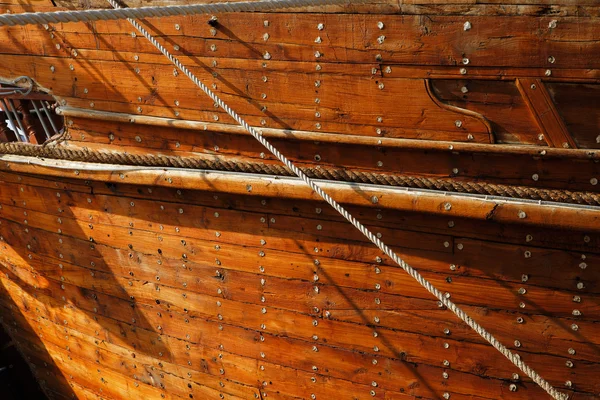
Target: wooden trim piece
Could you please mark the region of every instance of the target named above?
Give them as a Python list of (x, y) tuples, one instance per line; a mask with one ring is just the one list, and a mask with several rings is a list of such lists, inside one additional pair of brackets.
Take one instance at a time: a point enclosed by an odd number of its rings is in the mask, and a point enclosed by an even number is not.
[(544, 137), (549, 146), (554, 147), (559, 147), (576, 149), (577, 145), (574, 140), (557, 110), (543, 82), (539, 79), (517, 79), (516, 83), (519, 90), (528, 107), (535, 118)]
[(487, 132), (489, 137), (489, 143), (495, 143), (495, 139), (492, 127), (489, 121), (481, 114), (477, 112), (470, 110), (465, 109), (445, 103), (436, 96), (430, 79), (425, 79), (425, 88), (427, 93), (432, 101), (440, 108), (459, 114), (465, 115), (477, 119), (487, 128)]
[[(534, 225), (588, 232), (600, 230), (600, 208), (508, 199), (486, 196), (452, 194), (440, 192), (326, 181), (320, 181), (319, 185), (341, 204), (383, 208), (432, 214), (528, 225)], [(40, 160), (24, 156), (2, 155), (0, 159), (0, 171), (73, 178), (84, 180), (156, 186), (244, 195), (310, 200), (322, 200), (318, 195), (297, 178), (293, 178), (222, 172), (168, 168), (146, 168), (56, 160)]]
[[(551, 148), (534, 146), (489, 144), (468, 143), (407, 139), (371, 137), (341, 134), (268, 128), (260, 128), (259, 131), (266, 137), (327, 143), (350, 144), (356, 145), (450, 152), (466, 152), (490, 154), (528, 155), (533, 157), (577, 159), (600, 159), (600, 150)], [(69, 107), (58, 107), (55, 112), (66, 117), (108, 121), (152, 126), (169, 127), (175, 129), (183, 129), (203, 131), (213, 131), (241, 135), (250, 135), (242, 126), (207, 122), (128, 114)]]

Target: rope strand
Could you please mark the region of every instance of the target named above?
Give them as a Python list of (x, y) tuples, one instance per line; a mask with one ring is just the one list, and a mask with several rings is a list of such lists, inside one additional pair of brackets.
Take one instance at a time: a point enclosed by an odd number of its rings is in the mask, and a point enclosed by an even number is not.
[[(322, 180), (337, 181), (431, 190), (450, 193), (459, 193), (569, 204), (576, 204), (586, 206), (600, 206), (600, 193), (561, 190), (450, 179), (384, 173), (320, 166), (303, 166), (299, 168), (310, 178)], [(6, 154), (108, 164), (160, 167), (168, 167), (250, 173), (279, 176), (295, 176), (292, 171), (282, 165), (245, 160), (237, 158), (199, 155), (191, 156), (165, 155), (149, 153), (137, 154), (121, 151), (70, 146), (58, 146), (54, 144), (64, 138), (56, 137), (42, 146), (18, 142), (0, 143), (0, 154)]]
[[(557, 400), (568, 400), (568, 395), (561, 393), (529, 366), (521, 360), (520, 356), (511, 351), (449, 299), (450, 298), (440, 291), (427, 280), (417, 271), (409, 265), (375, 235), (325, 192), (310, 178), (280, 152), (256, 130), (252, 127), (204, 84), (184, 65), (151, 35), (135, 20), (128, 18), (129, 22), (160, 51), (196, 85), (276, 157), (288, 168), (337, 211), (383, 252), (445, 306), (495, 348), (553, 398)], [(114, 0), (106, 0), (116, 9), (121, 9), (120, 5)], [(329, 0), (308, 1), (313, 4), (328, 4)]]
[(349, 0), (263, 0), (261, 1), (252, 1), (174, 6), (163, 6), (128, 8), (106, 9), (49, 12), (10, 14), (0, 14), (0, 26), (7, 26), (41, 24), (79, 22), (89, 22), (103, 20), (113, 20), (134, 18), (139, 19), (159, 17), (166, 17), (184, 15), (207, 14), (214, 14), (228, 12), (251, 12), (272, 11), (277, 9), (344, 4)]

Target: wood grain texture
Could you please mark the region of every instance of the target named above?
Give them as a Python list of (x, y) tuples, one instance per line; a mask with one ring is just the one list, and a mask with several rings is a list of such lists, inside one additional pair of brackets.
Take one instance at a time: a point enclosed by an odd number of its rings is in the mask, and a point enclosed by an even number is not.
[[(151, 168), (5, 155), (0, 157), (0, 316), (50, 399), (349, 399), (423, 399), (518, 400), (544, 398), (545, 393), (493, 348), (461, 322), (297, 179), (188, 169)], [(599, 8), (596, 1), (504, 0), (386, 1), (267, 13), (220, 14), (215, 27), (203, 15), (146, 20), (144, 24), (205, 83), (254, 126), (265, 130), (275, 146), (298, 165), (449, 179), (457, 183), (481, 182), (590, 193), (598, 192), (599, 165), (596, 146), (598, 126), (594, 104), (600, 99)], [(595, 207), (482, 197), (341, 182), (324, 182), (319, 184), (430, 281), (556, 387), (578, 400), (593, 400), (600, 391), (600, 269), (600, 211)], [(132, 155), (203, 157), (232, 162), (279, 163), (183, 76), (125, 21), (0, 28), (0, 78), (30, 75), (37, 85), (36, 95), (58, 100), (67, 115), (63, 149), (115, 150)], [(0, 1), (0, 13), (107, 7), (102, 1)], [(584, 123), (576, 114), (579, 105), (590, 115)], [(14, 139), (5, 127), (1, 141)], [(151, 5), (185, 3), (159, 0)], [(129, 7), (150, 4), (134, 0)]]
[[(489, 128), (476, 119), (509, 118), (507, 110), (469, 100), (451, 112), (448, 105), (432, 103), (423, 86), (424, 79), (474, 79), (487, 92), (497, 88), (490, 80), (541, 79), (547, 80), (597, 82), (599, 66), (594, 64), (596, 19), (591, 17), (558, 17), (541, 14), (536, 17), (467, 14), (471, 29), (464, 31), (465, 16), (442, 12), (443, 6), (437, 5), (439, 15), (420, 14), (288, 13), (222, 14), (215, 28), (209, 26), (203, 16), (168, 18), (150, 22), (150, 30), (234, 108), (256, 126), (414, 139), (489, 142)], [(183, 76), (174, 76), (172, 66), (141, 36), (133, 35), (126, 20), (85, 24), (59, 24), (55, 26), (3, 28), (0, 33), (6, 37), (0, 49), (8, 57), (0, 76), (30, 75), (58, 98), (76, 107), (205, 121), (234, 122), (195, 91)], [(519, 123), (501, 123), (490, 126), (498, 129), (499, 141), (506, 143), (540, 144), (539, 133), (528, 125), (530, 117), (522, 115)], [(592, 143), (595, 138), (585, 137), (580, 143)], [(503, 36), (509, 25), (511, 35)], [(477, 111), (478, 118), (466, 114)], [(568, 121), (563, 131), (571, 130)]]
[[(276, 199), (272, 203), (243, 197), (166, 189), (146, 190), (141, 187), (90, 185), (5, 174), (0, 200), (0, 233), (2, 240), (2, 307), (25, 352), (44, 359), (51, 376), (71, 376), (67, 381), (106, 398), (141, 395), (151, 398), (217, 397), (248, 399), (259, 393), (282, 399), (332, 396), (336, 393), (343, 398), (373, 398), (400, 398), (405, 395), (434, 398), (447, 391), (459, 399), (476, 391), (480, 399), (528, 398), (538, 390), (522, 376), (517, 393), (507, 390), (514, 369), (490, 347), (441, 308), (396, 267), (335, 218), (330, 211), (316, 213), (305, 201)], [(589, 377), (598, 366), (598, 274), (594, 266), (600, 254), (597, 245), (582, 251), (497, 242), (479, 238), (489, 221), (470, 230), (471, 239), (454, 234), (443, 218), (438, 225), (394, 224), (363, 209), (376, 229), (432, 281), (473, 314), (558, 386), (571, 379), (577, 396), (590, 399), (598, 389)], [(64, 394), (64, 384), (47, 379), (47, 385)], [(566, 368), (566, 361), (573, 362), (577, 368)], [(47, 354), (38, 355), (41, 342)], [(574, 294), (583, 300), (574, 304)], [(574, 306), (582, 314), (573, 316)]]
[(541, 80), (519, 79), (517, 85), (532, 114), (536, 119), (545, 138), (549, 145), (554, 147), (561, 146), (565, 148), (576, 148), (577, 146), (553, 103), (547, 90)]

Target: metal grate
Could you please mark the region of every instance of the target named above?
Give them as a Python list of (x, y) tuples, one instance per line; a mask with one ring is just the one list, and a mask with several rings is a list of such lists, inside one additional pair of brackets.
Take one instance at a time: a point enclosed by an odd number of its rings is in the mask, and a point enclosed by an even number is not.
[(56, 114), (55, 110), (57, 104), (53, 97), (44, 93), (33, 92), (33, 81), (28, 77), (20, 77), (8, 83), (0, 83), (0, 142), (25, 142), (35, 144), (42, 144), (52, 137), (64, 132), (64, 119)]

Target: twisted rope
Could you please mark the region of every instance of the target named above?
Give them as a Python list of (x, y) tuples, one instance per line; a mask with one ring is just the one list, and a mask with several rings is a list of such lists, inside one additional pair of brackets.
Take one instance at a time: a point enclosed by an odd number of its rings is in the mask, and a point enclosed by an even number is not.
[[(434, 190), (449, 192), (475, 194), (514, 198), (596, 206), (600, 206), (600, 194), (591, 192), (579, 192), (497, 184), (481, 182), (459, 181), (452, 179), (421, 177), (351, 170), (319, 166), (299, 168), (310, 178), (337, 181)], [(198, 155), (193, 157), (171, 156), (152, 154), (133, 154), (121, 151), (104, 150), (48, 145), (41, 146), (14, 142), (12, 143), (0, 143), (0, 154), (5, 154), (108, 164), (213, 170), (283, 176), (295, 176), (292, 170), (282, 165)]]
[(79, 22), (88, 22), (102, 20), (113, 20), (133, 18), (137, 19), (201, 14), (214, 14), (228, 12), (257, 12), (288, 8), (331, 5), (347, 3), (347, 0), (264, 0), (262, 1), (252, 1), (174, 6), (165, 6), (107, 9), (49, 12), (10, 14), (0, 15), (0, 26), (7, 26), (39, 24)]
[[(565, 400), (568, 396), (558, 391), (535, 371), (522, 361), (520, 357), (512, 352), (491, 334), (475, 321), (428, 281), (417, 271), (409, 265), (375, 235), (325, 192), (299, 168), (282, 154), (256, 130), (252, 127), (205, 85), (185, 66), (152, 36), (137, 22), (131, 18), (127, 20), (142, 34), (196, 85), (236, 121), (242, 126), (258, 141), (274, 155), (290, 170), (302, 180), (364, 235), (395, 262), (414, 279), (436, 298), (508, 359), (517, 367), (556, 400)], [(106, 0), (116, 9), (121, 8), (115, 0)]]

